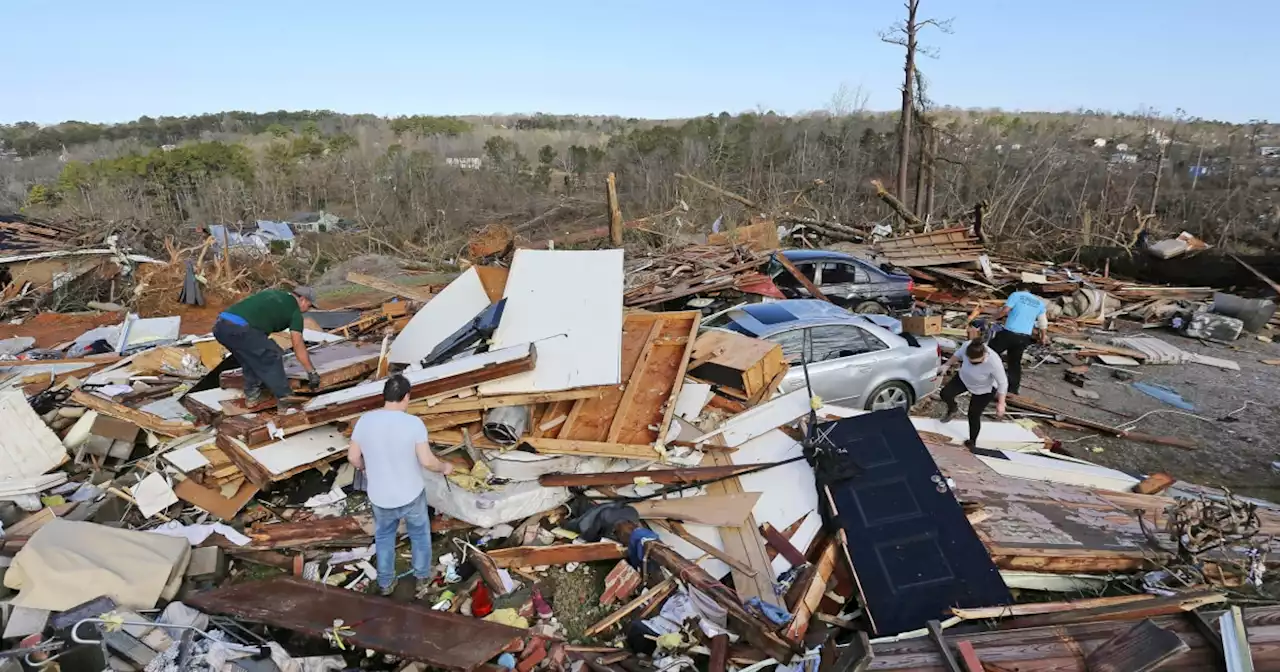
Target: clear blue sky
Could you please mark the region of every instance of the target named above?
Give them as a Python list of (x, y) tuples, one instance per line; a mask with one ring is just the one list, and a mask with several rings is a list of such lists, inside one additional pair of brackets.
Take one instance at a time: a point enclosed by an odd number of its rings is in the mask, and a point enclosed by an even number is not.
[[(0, 71), (0, 121), (123, 121), (143, 115), (181, 115), (228, 110), (324, 109), (382, 114), (584, 113), (660, 118), (765, 108), (788, 114), (826, 107), (841, 83), (866, 91), (871, 110), (897, 107), (902, 51), (877, 39), (877, 32), (902, 16), (902, 0), (647, 0), (642, 2), (397, 0), (391, 1), (245, 0), (0, 0), (0, 26), (5, 26)], [(953, 19), (954, 34), (929, 33), (921, 39), (939, 49), (941, 58), (922, 62), (935, 102), (954, 106), (1029, 110), (1103, 109), (1132, 112), (1142, 107), (1226, 120), (1280, 119), (1280, 81), (1275, 74), (1275, 32), (1280, 23), (1280, 0), (922, 0), (922, 15)]]

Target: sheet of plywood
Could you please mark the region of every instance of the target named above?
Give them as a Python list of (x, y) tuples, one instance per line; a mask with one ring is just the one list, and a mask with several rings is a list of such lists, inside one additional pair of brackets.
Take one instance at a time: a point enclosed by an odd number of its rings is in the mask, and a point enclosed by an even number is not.
[(727, 527), (742, 526), (761, 494), (757, 492), (728, 492), (730, 493), (701, 495), (643, 500), (632, 504), (642, 519), (667, 519)]
[(623, 250), (583, 251), (553, 251), (521, 249), (515, 252), (504, 295), (507, 301), (502, 320), (494, 336), (494, 347), (505, 347), (520, 343), (535, 343), (540, 354), (533, 371), (480, 385), (481, 395), (550, 391), (588, 386), (616, 384), (620, 381), (621, 361), (623, 270)]
[(0, 421), (6, 429), (0, 435), (0, 478), (28, 478), (40, 476), (66, 461), (67, 454), (63, 444), (34, 411), (20, 390), (0, 392)]
[(695, 311), (655, 313), (637, 311), (626, 315), (623, 324), (621, 356), (622, 385), (609, 387), (597, 398), (582, 400), (571, 407), (561, 428), (545, 431), (544, 436), (570, 440), (644, 445), (656, 442), (667, 425), (674, 410), (669, 401), (681, 388), (684, 370), (700, 314)]
[(347, 448), (349, 441), (341, 432), (330, 426), (325, 426), (306, 431), (265, 446), (248, 451), (250, 455), (273, 475), (283, 474), (295, 468), (315, 462)]
[(490, 299), (476, 269), (472, 267), (461, 274), (413, 316), (393, 342), (389, 352), (389, 360), (394, 363), (407, 364), (416, 364), (446, 338), (465, 325), (490, 305)]

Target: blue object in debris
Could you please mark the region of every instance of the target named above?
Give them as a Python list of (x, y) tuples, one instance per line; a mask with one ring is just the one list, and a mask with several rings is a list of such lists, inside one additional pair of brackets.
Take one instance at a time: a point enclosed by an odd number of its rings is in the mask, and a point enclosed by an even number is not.
[(774, 605), (763, 602), (760, 597), (756, 596), (749, 599), (745, 604), (748, 608), (756, 610), (777, 625), (784, 625), (790, 622), (792, 615), (784, 609)]
[(1163, 402), (1181, 409), (1189, 411), (1195, 411), (1194, 405), (1181, 397), (1180, 394), (1171, 388), (1162, 385), (1140, 382), (1135, 382), (1130, 384), (1136, 389), (1146, 394)]

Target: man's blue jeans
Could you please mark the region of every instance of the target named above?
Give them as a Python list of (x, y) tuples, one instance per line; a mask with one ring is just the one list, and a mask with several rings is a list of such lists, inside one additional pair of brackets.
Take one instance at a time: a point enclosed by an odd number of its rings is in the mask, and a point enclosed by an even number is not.
[(389, 588), (397, 575), (395, 550), (399, 521), (404, 520), (410, 541), (413, 572), (416, 579), (430, 578), (432, 569), (432, 545), (428, 507), (424, 490), (416, 499), (401, 507), (386, 509), (374, 505), (376, 566), (379, 588)]

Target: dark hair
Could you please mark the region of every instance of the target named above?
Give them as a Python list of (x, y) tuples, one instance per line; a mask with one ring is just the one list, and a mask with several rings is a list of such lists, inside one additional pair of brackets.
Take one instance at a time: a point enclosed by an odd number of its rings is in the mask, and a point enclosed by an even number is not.
[(978, 358), (984, 357), (986, 353), (986, 345), (980, 340), (974, 340), (969, 342), (966, 348), (965, 354), (971, 361)]
[(411, 386), (407, 378), (402, 375), (397, 374), (388, 378), (384, 386), (383, 397), (385, 402), (394, 403), (404, 400), (410, 394)]

